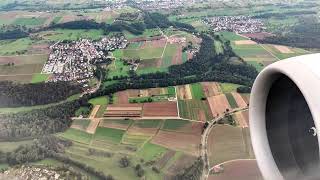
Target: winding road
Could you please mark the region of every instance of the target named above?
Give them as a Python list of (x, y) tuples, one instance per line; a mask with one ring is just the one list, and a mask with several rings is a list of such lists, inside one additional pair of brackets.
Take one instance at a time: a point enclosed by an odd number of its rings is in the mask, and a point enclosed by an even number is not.
[(208, 157), (208, 148), (207, 150), (208, 142), (208, 138), (211, 131), (217, 122), (225, 117), (229, 115), (231, 115), (237, 112), (248, 110), (248, 107), (244, 108), (233, 109), (232, 111), (231, 111), (210, 121), (208, 121), (209, 123), (208, 127), (205, 129), (202, 135), (201, 140), (200, 151), (200, 155), (202, 159), (204, 166), (204, 168), (202, 172), (201, 180), (207, 180), (211, 170)]

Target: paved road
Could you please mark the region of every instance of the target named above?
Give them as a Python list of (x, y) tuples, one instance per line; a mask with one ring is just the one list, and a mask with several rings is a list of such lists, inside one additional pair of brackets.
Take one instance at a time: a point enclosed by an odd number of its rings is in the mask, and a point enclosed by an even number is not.
[(201, 140), (200, 154), (204, 165), (203, 174), (202, 172), (201, 180), (207, 180), (210, 172), (210, 166), (208, 156), (208, 151), (207, 147), (208, 143), (208, 138), (210, 133), (212, 129), (218, 121), (229, 115), (231, 115), (235, 113), (240, 111), (244, 111), (248, 109), (247, 107), (245, 108), (240, 109), (242, 108), (235, 109), (226, 114), (225, 114), (214, 119), (210, 121), (208, 121), (209, 123), (208, 127), (205, 129), (202, 135)]

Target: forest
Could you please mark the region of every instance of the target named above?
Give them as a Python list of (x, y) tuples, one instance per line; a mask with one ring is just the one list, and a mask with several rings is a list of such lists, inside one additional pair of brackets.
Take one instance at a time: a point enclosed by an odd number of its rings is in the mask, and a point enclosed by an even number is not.
[(8, 114), (1, 114), (0, 117), (0, 139), (3, 140), (28, 139), (39, 136), (51, 134), (64, 131), (69, 128), (72, 122), (71, 117), (73, 117), (77, 109), (81, 106), (90, 106), (85, 99), (81, 99), (56, 105), (47, 108), (37, 109), (25, 112), (12, 113)]
[(82, 92), (82, 87), (74, 83), (64, 82), (51, 82), (45, 83), (45, 82), (33, 84), (22, 84), (6, 81), (0, 81), (0, 107), (15, 107), (28, 106), (41, 105), (58, 102), (66, 99), (72, 95)]

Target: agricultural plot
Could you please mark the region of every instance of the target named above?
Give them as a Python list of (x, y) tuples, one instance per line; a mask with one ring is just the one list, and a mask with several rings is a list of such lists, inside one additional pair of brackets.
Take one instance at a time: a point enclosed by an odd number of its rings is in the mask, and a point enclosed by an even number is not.
[(210, 105), (209, 107), (208, 101), (204, 100), (179, 100), (179, 107), (180, 117), (188, 119), (197, 120), (203, 122), (204, 122), (213, 118), (213, 116), (210, 110)]
[(99, 126), (102, 127), (117, 129), (126, 130), (130, 127), (133, 121), (131, 120), (118, 119), (114, 120), (110, 119), (106, 119), (101, 121), (100, 122)]
[(173, 88), (172, 86), (171, 91), (169, 94), (168, 88), (154, 88), (138, 90), (132, 90), (124, 91), (127, 95), (129, 92), (129, 96), (128, 99), (130, 103), (140, 103), (151, 102), (168, 101), (168, 97), (169, 98), (175, 97), (175, 92), (176, 91), (172, 92), (172, 87), (174, 91), (174, 86)]
[(199, 147), (201, 139), (201, 136), (193, 134), (182, 133), (167, 131), (160, 130), (157, 134), (152, 140), (152, 143), (160, 145), (176, 151), (181, 151), (188, 154), (193, 155), (198, 155), (199, 153)]
[(248, 111), (244, 111), (242, 112), (238, 112), (233, 115), (233, 120), (234, 118), (238, 126), (243, 127), (241, 128), (245, 128), (249, 127), (249, 120)]
[(177, 94), (179, 99), (182, 100), (191, 100), (192, 98), (192, 94), (190, 85), (189, 84), (187, 85), (182, 85), (177, 87)]
[(203, 91), (202, 85), (200, 83), (197, 83), (189, 85), (191, 86), (192, 98), (194, 99), (201, 100), (205, 98), (205, 95)]
[(147, 142), (139, 151), (137, 154), (137, 156), (143, 159), (147, 162), (150, 161), (155, 160), (159, 158), (164, 154), (167, 152), (167, 148), (160, 146), (151, 142)]
[(88, 102), (93, 105), (104, 105), (108, 104), (109, 101), (107, 96), (100, 96), (102, 97), (97, 97), (89, 100)]
[(162, 130), (167, 131), (171, 131), (184, 133), (197, 135), (201, 135), (202, 133), (203, 127), (203, 123), (199, 122), (193, 122), (184, 120), (176, 119), (170, 119), (165, 121), (163, 125)]
[(227, 93), (236, 92), (238, 87), (242, 86), (241, 85), (230, 83), (219, 83), (221, 92), (225, 94)]
[(239, 93), (233, 92), (231, 93), (237, 105), (237, 107), (241, 108), (245, 108), (249, 106), (248, 105), (241, 95)]
[(27, 51), (31, 46), (33, 42), (30, 38), (20, 38), (22, 39), (12, 40), (4, 40), (0, 41), (0, 55), (3, 56), (18, 55), (26, 53)]
[(108, 65), (107, 69), (109, 70), (108, 73), (108, 78), (113, 79), (111, 78), (118, 77), (125, 77), (129, 76), (129, 74), (130, 66), (126, 65), (125, 62), (117, 58), (109, 65)]
[(68, 129), (68, 130), (62, 133), (58, 134), (58, 136), (66, 139), (85, 144), (89, 144), (91, 142), (92, 136), (92, 135), (87, 133), (80, 130), (74, 129)]
[(252, 150), (250, 137), (249, 133), (249, 129), (247, 128), (234, 127), (229, 125), (216, 125), (212, 130), (209, 135), (208, 140), (208, 145), (209, 161), (211, 166), (213, 166), (230, 160), (237, 159), (243, 159), (254, 158), (253, 150)]
[(224, 94), (219, 95), (215, 96), (214, 96), (207, 98), (213, 117), (221, 116), (222, 115), (228, 111), (231, 110), (231, 107), (228, 101), (228, 100)]
[(142, 104), (112, 104), (114, 105), (109, 105), (105, 110), (104, 117), (114, 118), (115, 117), (141, 117), (142, 115)]
[[(162, 62), (161, 67), (168, 67), (172, 65), (173, 63), (174, 56), (177, 51), (178, 51), (178, 47), (174, 44), (168, 44), (165, 49), (162, 59)], [(182, 63), (182, 60), (181, 58), (181, 62), (178, 63)], [(176, 64), (178, 64), (177, 62)], [(182, 58), (182, 55), (181, 56)]]
[(292, 57), (306, 54), (311, 53), (307, 51), (300, 48), (296, 48), (284, 46), (277, 45), (265, 44), (264, 44), (260, 46), (262, 46), (271, 53), (275, 56), (280, 59), (284, 59)]
[(136, 59), (138, 58), (143, 60), (144, 59), (152, 59), (161, 58), (163, 51), (164, 48), (146, 48), (142, 49), (136, 49), (138, 50), (130, 49), (124, 49), (123, 52), (123, 58), (126, 59)]
[(244, 44), (240, 45), (234, 45), (232, 46), (235, 53), (239, 56), (246, 61), (260, 61), (258, 62), (265, 61), (269, 61), (273, 62), (277, 60), (276, 58), (265, 49), (261, 46), (257, 44)]
[(223, 168), (223, 172), (217, 173), (218, 174), (213, 174), (208, 177), (208, 180), (231, 180), (236, 178), (238, 180), (263, 180), (262, 174), (261, 173), (258, 167), (256, 160), (239, 160), (235, 161), (229, 162), (222, 164)]
[(225, 94), (225, 95), (229, 103), (231, 108), (233, 109), (238, 108), (237, 102), (236, 101), (233, 95), (234, 94), (229, 93)]
[(205, 97), (209, 97), (221, 94), (221, 91), (219, 83), (215, 82), (201, 82), (201, 83)]
[(142, 134), (127, 133), (123, 136), (122, 140), (122, 144), (129, 145), (133, 146), (139, 149), (143, 146), (143, 144), (151, 138), (151, 136)]
[(265, 65), (261, 62), (255, 61), (247, 61), (247, 63), (251, 65), (259, 72), (260, 72), (264, 69), (262, 68), (265, 68)]
[(85, 131), (89, 125), (90, 124), (90, 120), (86, 119), (77, 119), (73, 120), (71, 127), (71, 128), (80, 130)]
[(86, 38), (89, 39), (96, 40), (101, 39), (104, 35), (102, 30), (96, 30), (92, 29), (88, 30), (76, 30), (60, 29), (56, 29), (52, 31), (44, 31), (37, 34), (37, 35), (45, 40), (42, 41), (52, 41), (57, 42), (55, 41), (70, 40), (77, 40)]
[(50, 74), (46, 74), (36, 73), (38, 74), (33, 74), (32, 78), (31, 83), (37, 83), (44, 82), (48, 80), (50, 76)]
[(100, 127), (98, 127), (95, 134), (94, 135), (93, 139), (97, 141), (102, 141), (111, 142), (116, 144), (120, 143), (125, 132), (124, 130), (108, 128)]
[(33, 17), (31, 18), (18, 18), (13, 21), (12, 24), (17, 25), (28, 26), (32, 27), (33, 26), (40, 26), (44, 24), (46, 20), (46, 18), (39, 18)]
[(137, 120), (135, 121), (134, 121), (133, 125), (134, 127), (145, 128), (159, 128), (159, 127), (162, 122), (161, 120)]
[[(152, 118), (159, 117), (177, 117), (178, 115), (177, 103), (175, 102), (155, 102), (153, 103), (145, 103), (143, 106), (143, 117), (154, 117)], [(158, 110), (162, 109), (161, 110), (161, 111)]]
[(247, 40), (247, 38), (241, 36), (236, 34), (237, 33), (232, 32), (228, 32), (227, 31), (223, 32), (219, 32), (218, 34), (224, 39), (232, 41)]
[(125, 31), (123, 32), (127, 39), (131, 40), (133, 39), (142, 38), (146, 38), (158, 36), (161, 36), (161, 32), (160, 34), (159, 29), (146, 29), (143, 33), (142, 35), (135, 35), (127, 31)]

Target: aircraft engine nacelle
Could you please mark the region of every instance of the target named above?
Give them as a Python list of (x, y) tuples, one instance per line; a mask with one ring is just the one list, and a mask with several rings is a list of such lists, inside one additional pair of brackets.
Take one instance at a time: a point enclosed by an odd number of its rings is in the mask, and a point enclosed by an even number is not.
[(250, 119), (250, 128), (252, 143), (256, 158), (263, 177), (267, 180), (320, 180), (319, 156), (320, 104), (320, 54), (313, 54), (311, 55), (305, 55), (291, 58), (274, 63), (265, 68), (258, 76), (253, 86), (251, 94), (249, 113)]

